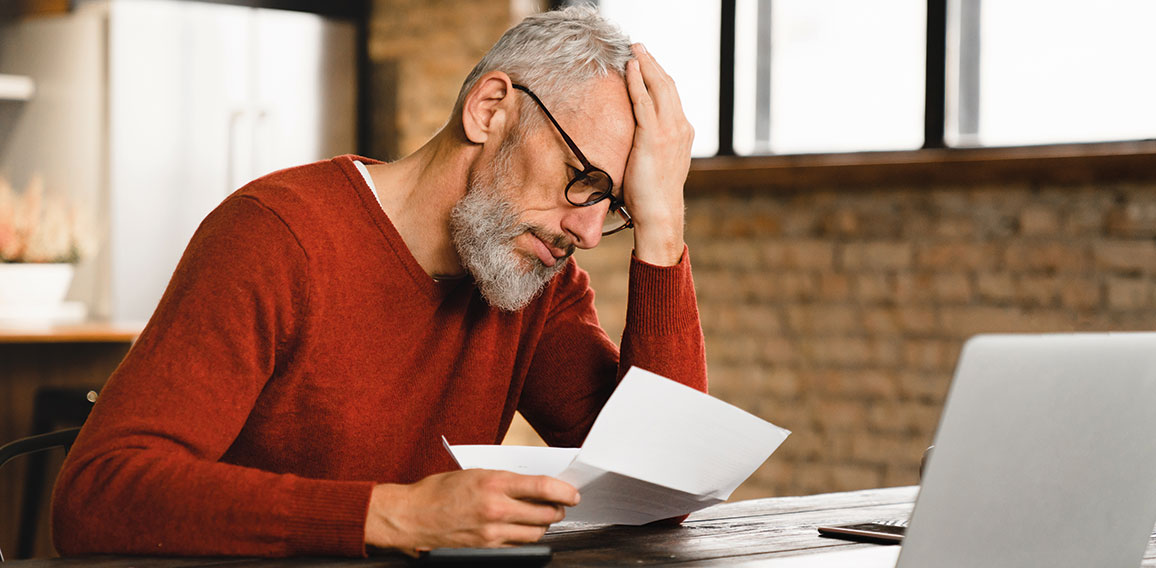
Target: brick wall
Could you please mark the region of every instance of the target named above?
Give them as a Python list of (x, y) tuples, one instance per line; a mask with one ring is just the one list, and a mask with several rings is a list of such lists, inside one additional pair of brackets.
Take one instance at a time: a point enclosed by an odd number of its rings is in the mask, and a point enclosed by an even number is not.
[[(795, 432), (773, 458), (736, 492), (736, 498), (811, 493), (916, 483), (919, 454), (930, 443), (960, 347), (967, 336), (982, 332), (1152, 329), (1156, 313), (1156, 183), (1136, 185), (1068, 186), (989, 185), (875, 189), (827, 187), (794, 192), (753, 188), (724, 188), (688, 196), (687, 229), (706, 340), (712, 394)], [(389, 118), (396, 126), (389, 133), (402, 153), (414, 150), (444, 123), (464, 75), (506, 28), (534, 6), (524, 0), (376, 0), (369, 47), (373, 64), (390, 66), (396, 76), (388, 85), (396, 105)], [(592, 273), (601, 322), (613, 338), (621, 336), (631, 237), (626, 233), (608, 238), (597, 250), (578, 253), (579, 263)], [(536, 443), (536, 437), (524, 423), (515, 423), (507, 442)]]
[[(712, 394), (795, 432), (763, 468), (736, 493), (736, 497), (799, 494), (917, 483), (919, 457), (932, 438), (962, 341), (974, 333), (1153, 329), (1156, 315), (1156, 184), (1066, 187), (937, 187), (877, 190), (827, 188), (796, 192), (730, 189), (688, 198), (687, 231), (706, 342)], [(629, 238), (618, 238), (578, 258), (592, 274), (604, 326), (616, 336), (621, 331)]]
[(373, 0), (368, 46), (373, 100), (389, 109), (385, 116), (375, 111), (372, 119), (380, 138), (374, 144), (384, 155), (375, 156), (382, 159), (396, 159), (417, 149), (446, 122), (463, 80), (471, 69), (506, 30), (525, 16), (541, 9), (541, 3), (534, 0)]

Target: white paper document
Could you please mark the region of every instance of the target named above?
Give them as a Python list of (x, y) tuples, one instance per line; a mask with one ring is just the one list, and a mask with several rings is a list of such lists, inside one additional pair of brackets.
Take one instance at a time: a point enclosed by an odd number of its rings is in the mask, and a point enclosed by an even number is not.
[(505, 470), (524, 474), (553, 476), (573, 484), (581, 493), (581, 504), (568, 510), (565, 521), (637, 525), (689, 513), (723, 501), (777, 449), (790, 432), (713, 397), (640, 368), (631, 368), (601, 411), (581, 448), (553, 448), (486, 445), (445, 445), (461, 467)]

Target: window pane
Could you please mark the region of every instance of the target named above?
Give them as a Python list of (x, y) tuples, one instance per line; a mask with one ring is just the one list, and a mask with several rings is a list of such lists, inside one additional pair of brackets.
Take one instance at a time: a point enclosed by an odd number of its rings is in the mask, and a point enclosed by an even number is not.
[(619, 25), (635, 42), (642, 42), (675, 81), (687, 116), (696, 131), (692, 151), (693, 156), (712, 156), (718, 151), (719, 50), (721, 19), (721, 8), (718, 2), (698, 0), (601, 0), (598, 4), (602, 14)]
[[(922, 146), (926, 8), (926, 0), (737, 0), (735, 148), (738, 153), (785, 153), (912, 149)], [(769, 30), (769, 51), (760, 48), (758, 29)], [(759, 81), (759, 65), (763, 65), (763, 81)], [(767, 46), (765, 32), (762, 45)]]
[(960, 51), (979, 49), (978, 130), (973, 136), (952, 124), (957, 144), (1008, 145), (1152, 138), (1156, 133), (1156, 4), (1151, 0), (995, 0), (979, 3), (979, 46), (967, 45), (967, 33)]

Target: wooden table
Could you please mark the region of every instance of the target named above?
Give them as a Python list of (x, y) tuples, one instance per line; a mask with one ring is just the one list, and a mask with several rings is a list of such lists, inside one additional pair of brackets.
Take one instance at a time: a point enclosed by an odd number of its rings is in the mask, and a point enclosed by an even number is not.
[[(918, 490), (915, 486), (807, 496), (764, 499), (722, 504), (693, 514), (681, 527), (614, 527), (592, 528), (573, 527), (551, 530), (543, 542), (551, 546), (555, 552), (551, 567), (627, 565), (640, 566), (720, 566), (828, 551), (881, 545), (858, 544), (818, 537), (815, 527), (819, 525), (906, 517), (910, 513)], [(399, 554), (362, 559), (319, 558), (262, 559), (248, 558), (172, 558), (100, 557), (65, 559), (41, 559), (12, 562), (13, 568), (57, 568), (92, 565), (113, 568), (136, 566), (180, 567), (211, 566), (239, 567), (262, 566), (413, 566), (412, 562)], [(1151, 542), (1143, 566), (1156, 567), (1156, 542)]]
[[(881, 545), (858, 544), (819, 537), (814, 528), (819, 525), (899, 518), (909, 516), (918, 487), (899, 487), (798, 497), (773, 498), (721, 504), (694, 514), (679, 527), (620, 527), (586, 528), (574, 526), (551, 530), (542, 541), (554, 549), (554, 558), (549, 567), (628, 565), (639, 566), (728, 566), (738, 563)], [(364, 559), (318, 558), (261, 559), (255, 558), (187, 558), (99, 557), (60, 559), (39, 559), (10, 562), (13, 567), (61, 568), (71, 566), (99, 566), (110, 568), (137, 566), (178, 567), (221, 566), (227, 567), (274, 566), (366, 566), (395, 567), (412, 566), (416, 564), (400, 554)], [(1142, 566), (1156, 568), (1156, 538), (1150, 543)]]
[[(818, 525), (901, 518), (910, 514), (918, 487), (899, 487), (798, 497), (773, 498), (721, 504), (694, 514), (679, 527), (604, 527), (600, 528), (566, 527), (551, 530), (542, 541), (554, 549), (554, 559), (549, 563), (550, 568), (622, 565), (643, 566), (723, 566), (825, 552), (883, 545), (859, 544), (819, 537), (815, 529)], [(253, 567), (346, 566), (404, 567), (416, 564), (399, 553), (366, 559), (322, 558), (263, 559), (259, 558), (120, 557), (50, 558), (8, 562), (14, 568), (63, 568), (73, 566), (98, 566), (106, 568), (149, 566), (176, 568), (211, 566), (230, 568)], [(1156, 568), (1156, 538), (1150, 542), (1142, 566)]]
[[(33, 395), (39, 387), (78, 387), (99, 389), (123, 358), (143, 326), (139, 324), (119, 324), (92, 321), (72, 324), (19, 325), (8, 323), (0, 324), (0, 444), (31, 434)], [(20, 489), (23, 485), (24, 461), (14, 461), (0, 471), (0, 547), (11, 553), (15, 548)], [(51, 547), (46, 536), (48, 532), (47, 515), (42, 515), (36, 549), (39, 555), (51, 553)], [(60, 457), (52, 456), (48, 470), (54, 477)]]
[(90, 321), (70, 324), (26, 325), (0, 324), (0, 344), (65, 343), (114, 343), (131, 344), (142, 330), (142, 324), (133, 324)]

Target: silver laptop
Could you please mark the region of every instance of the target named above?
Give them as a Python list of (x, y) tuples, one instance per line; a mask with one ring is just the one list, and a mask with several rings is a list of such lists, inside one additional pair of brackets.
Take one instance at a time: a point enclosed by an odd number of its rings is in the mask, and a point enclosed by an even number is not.
[[(1156, 333), (1112, 333), (1102, 334), (991, 335), (974, 337), (965, 344), (936, 436), (935, 444), (898, 558), (898, 567), (1139, 567), (1156, 521)], [(831, 553), (829, 566), (893, 565), (896, 552), (870, 549)]]

